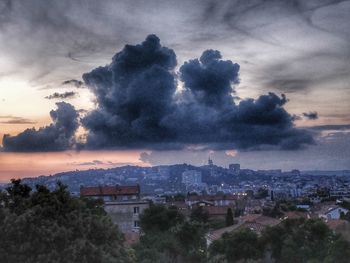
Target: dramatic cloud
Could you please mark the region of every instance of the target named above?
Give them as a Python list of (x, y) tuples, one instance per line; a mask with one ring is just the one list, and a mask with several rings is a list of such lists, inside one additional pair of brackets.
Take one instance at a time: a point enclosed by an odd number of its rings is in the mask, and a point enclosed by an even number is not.
[(56, 92), (50, 95), (45, 97), (47, 99), (63, 99), (72, 98), (76, 96), (77, 94), (76, 92), (70, 91), (68, 92), (60, 93)]
[(297, 149), (306, 144), (313, 144), (312, 134), (305, 130), (295, 128), (293, 124), (294, 118), (283, 107), (287, 101), (284, 95), (280, 97), (273, 93), (263, 95), (256, 99), (249, 99), (241, 100), (237, 106), (233, 100), (234, 87), (239, 81), (238, 77), (239, 65), (229, 60), (222, 60), (220, 52), (215, 50), (206, 50), (199, 59), (190, 60), (180, 67), (179, 78), (185, 86), (181, 91), (176, 89), (177, 78), (174, 71), (176, 64), (176, 57), (174, 51), (161, 46), (158, 37), (151, 35), (142, 44), (134, 46), (126, 45), (124, 49), (113, 57), (112, 63), (106, 66), (97, 68), (90, 72), (83, 75), (84, 81), (95, 95), (98, 107), (82, 119), (82, 124), (88, 131), (86, 148), (130, 148), (167, 149), (181, 149), (193, 145), (197, 147), (217, 149), (256, 149), (270, 147), (285, 149)]
[(318, 113), (316, 112), (309, 112), (307, 113), (303, 113), (303, 116), (308, 119), (310, 120), (314, 120), (318, 119)]
[(55, 105), (57, 105), (57, 110), (52, 110), (50, 113), (53, 123), (49, 126), (43, 127), (37, 130), (33, 128), (31, 129), (27, 129), (16, 136), (4, 135), (3, 140), (3, 150), (11, 152), (26, 152), (49, 151), (61, 151), (69, 149), (75, 144), (74, 135), (78, 127), (78, 114), (72, 105), (64, 102), (60, 102)]

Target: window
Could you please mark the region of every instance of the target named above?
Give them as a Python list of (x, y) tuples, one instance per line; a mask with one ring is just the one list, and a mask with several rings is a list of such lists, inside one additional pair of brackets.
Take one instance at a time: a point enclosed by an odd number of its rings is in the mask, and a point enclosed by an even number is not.
[(134, 227), (137, 228), (139, 227), (139, 221), (134, 221)]
[(134, 207), (134, 214), (139, 214), (139, 207)]

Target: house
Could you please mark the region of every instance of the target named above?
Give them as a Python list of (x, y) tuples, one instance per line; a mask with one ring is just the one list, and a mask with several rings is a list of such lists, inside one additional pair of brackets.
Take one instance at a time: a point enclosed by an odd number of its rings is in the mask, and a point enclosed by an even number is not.
[(311, 217), (310, 213), (301, 211), (289, 211), (284, 213), (284, 219), (300, 219), (298, 218), (310, 219)]
[(329, 220), (340, 219), (340, 218), (342, 214), (346, 214), (350, 211), (348, 209), (340, 207), (335, 205), (330, 205), (332, 206), (326, 206), (322, 207), (320, 211), (318, 211), (318, 217), (325, 220)]
[(104, 207), (105, 211), (109, 214), (113, 222), (118, 225), (119, 229), (124, 233), (135, 232), (139, 232), (139, 216), (143, 211), (145, 209), (149, 207), (149, 202), (140, 199), (140, 186), (121, 186), (117, 185), (115, 186), (108, 186), (86, 187), (81, 187), (80, 192), (80, 196), (90, 198), (96, 199), (100, 199), (104, 200)]
[(225, 233), (230, 233), (238, 231), (242, 229), (248, 228), (253, 231), (260, 235), (263, 230), (267, 227), (270, 226), (274, 226), (280, 223), (282, 221), (281, 220), (261, 215), (262, 214), (250, 214), (239, 218), (239, 220), (237, 224), (227, 227), (219, 229), (212, 231), (209, 232), (206, 237), (207, 241), (207, 245), (209, 245), (214, 241), (218, 239)]
[(233, 212), (235, 210), (231, 207), (227, 206), (206, 206), (202, 208), (204, 209), (203, 210), (207, 212), (209, 217), (209, 218), (224, 219), (226, 218), (227, 212), (229, 208), (231, 208)]
[(198, 204), (198, 202), (204, 202), (209, 203), (215, 206), (232, 206), (236, 204), (236, 200), (239, 198), (235, 195), (195, 195), (193, 196), (189, 196), (186, 200), (186, 204), (190, 207), (192, 207), (194, 204)]

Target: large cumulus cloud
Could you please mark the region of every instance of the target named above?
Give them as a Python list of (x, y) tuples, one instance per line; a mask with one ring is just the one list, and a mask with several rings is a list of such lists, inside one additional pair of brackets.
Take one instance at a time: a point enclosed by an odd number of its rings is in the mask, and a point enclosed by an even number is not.
[(165, 116), (171, 113), (174, 109), (173, 96), (176, 89), (174, 74), (173, 70), (176, 65), (176, 57), (174, 51), (161, 46), (158, 38), (151, 34), (142, 44), (134, 46), (126, 45), (124, 49), (113, 57), (111, 65), (97, 68), (90, 72), (83, 75), (83, 79), (95, 95), (98, 105), (98, 109), (92, 112), (82, 120), (82, 123), (89, 132), (87, 139), (87, 148), (111, 147), (141, 147), (147, 144), (169, 142), (172, 133), (162, 122)]
[(16, 136), (4, 135), (3, 140), (3, 150), (13, 152), (27, 152), (50, 151), (61, 151), (71, 149), (75, 143), (75, 133), (79, 125), (78, 120), (78, 114), (74, 107), (71, 104), (63, 102), (57, 102), (57, 110), (52, 110), (50, 113), (53, 123), (49, 126), (43, 127), (37, 130), (33, 128), (24, 131)]
[[(287, 100), (284, 95), (280, 97), (273, 93), (261, 96), (256, 99), (245, 99), (236, 104), (233, 97), (234, 92), (234, 85), (238, 83), (239, 65), (228, 60), (223, 60), (219, 51), (213, 50), (204, 51), (200, 59), (190, 60), (180, 67), (179, 76), (175, 75), (176, 57), (174, 51), (161, 46), (159, 37), (150, 34), (142, 44), (134, 46), (126, 45), (123, 50), (116, 54), (109, 65), (97, 68), (83, 75), (84, 82), (96, 96), (97, 108), (82, 119), (82, 123), (88, 132), (85, 148), (122, 148), (179, 149), (191, 146), (216, 149), (253, 149), (271, 147), (275, 147), (283, 149), (298, 149), (304, 145), (313, 143), (313, 137), (308, 131), (295, 128), (293, 122), (294, 118), (283, 108)], [(177, 90), (177, 80), (182, 80), (184, 88)]]

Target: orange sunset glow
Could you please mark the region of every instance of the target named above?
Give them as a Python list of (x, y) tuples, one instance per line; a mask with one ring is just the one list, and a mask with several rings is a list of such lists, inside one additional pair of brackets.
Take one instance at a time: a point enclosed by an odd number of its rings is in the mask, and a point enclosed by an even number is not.
[(83, 152), (65, 151), (67, 152), (49, 153), (0, 153), (0, 181), (5, 182), (13, 178), (19, 178), (53, 174), (55, 173), (79, 169), (81, 170), (99, 168), (109, 168), (127, 165), (135, 165), (144, 166), (148, 165), (139, 160), (140, 152), (138, 151), (81, 151)]

